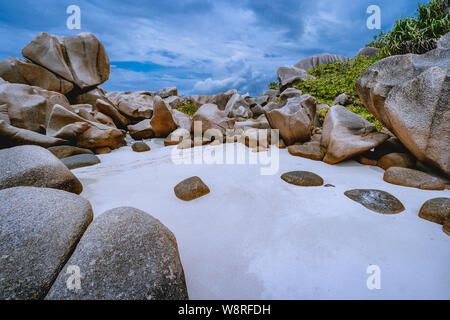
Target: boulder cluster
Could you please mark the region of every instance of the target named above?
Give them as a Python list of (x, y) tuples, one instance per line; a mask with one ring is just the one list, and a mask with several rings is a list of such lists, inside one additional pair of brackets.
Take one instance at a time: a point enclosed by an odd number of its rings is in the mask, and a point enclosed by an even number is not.
[[(352, 158), (363, 164), (377, 166), (385, 170), (384, 180), (392, 184), (428, 190), (445, 190), (450, 186), (435, 174), (450, 175), (450, 88), (449, 81), (450, 51), (448, 34), (438, 42), (438, 48), (423, 55), (411, 54), (386, 58), (369, 67), (357, 81), (357, 91), (365, 106), (386, 128), (381, 132), (371, 123), (345, 107), (352, 98), (343, 93), (336, 97), (334, 106), (318, 105), (315, 97), (301, 92), (293, 86), (312, 77), (307, 72), (320, 65), (335, 61), (347, 61), (346, 57), (328, 54), (309, 57), (292, 66), (278, 68), (279, 89), (270, 89), (258, 97), (240, 94), (235, 90), (208, 96), (182, 96), (174, 86), (159, 91), (107, 92), (98, 86), (108, 80), (110, 71), (109, 58), (101, 42), (91, 33), (82, 33), (75, 37), (60, 37), (41, 33), (22, 50), (24, 60), (12, 57), (0, 62), (0, 199), (2, 213), (0, 217), (0, 299), (187, 299), (188, 295), (175, 237), (162, 223), (145, 212), (129, 207), (117, 208), (104, 213), (94, 220), (90, 203), (79, 195), (84, 187), (70, 170), (99, 163), (100, 159), (95, 155), (108, 153), (131, 142), (134, 152), (150, 152), (150, 147), (142, 139), (164, 138), (164, 145), (184, 149), (202, 145), (240, 142), (257, 152), (267, 151), (270, 147), (287, 148), (291, 155), (324, 162), (333, 165)], [(405, 209), (398, 199), (381, 190), (350, 190), (344, 195), (374, 211), (385, 214), (400, 213)], [(425, 203), (419, 214), (422, 218), (444, 225), (443, 231), (450, 235), (449, 198), (437, 198)], [(181, 181), (173, 190), (180, 200), (190, 201), (206, 195), (211, 191), (198, 176)], [(295, 171), (282, 174), (281, 179), (296, 187), (319, 187), (325, 183), (315, 172)], [(72, 265), (81, 268), (86, 287), (73, 290), (67, 286), (67, 272)], [(195, 105), (199, 109), (191, 116), (177, 110), (186, 104)], [(329, 108), (323, 123), (318, 120), (317, 109)], [(374, 55), (376, 48), (361, 50), (359, 54)], [(272, 130), (279, 130), (279, 140), (273, 141)]]

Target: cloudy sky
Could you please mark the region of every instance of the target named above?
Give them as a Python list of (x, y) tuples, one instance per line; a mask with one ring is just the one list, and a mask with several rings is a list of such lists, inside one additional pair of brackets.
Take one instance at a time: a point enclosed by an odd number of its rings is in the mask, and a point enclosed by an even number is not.
[[(247, 0), (174, 0), (108, 0), (38, 0), (0, 0), (0, 32), (1, 36), (0, 61), (9, 56), (21, 56), (21, 49), (34, 38), (37, 33), (43, 31), (58, 35), (75, 35), (80, 32), (92, 32), (103, 42), (111, 61), (111, 77), (102, 87), (108, 90), (142, 90), (155, 91), (167, 86), (177, 86), (182, 94), (213, 94), (235, 88), (242, 93), (249, 92), (253, 95), (258, 95), (264, 91), (270, 82), (275, 80), (277, 67), (292, 65), (307, 56), (324, 52), (354, 56), (360, 48), (370, 41), (380, 30), (369, 30), (366, 26), (366, 21), (369, 16), (366, 12), (369, 5), (378, 5), (381, 9), (381, 28), (389, 30), (397, 18), (414, 15), (418, 0)], [(78, 5), (81, 9), (81, 30), (69, 30), (66, 26), (67, 15), (66, 10), (69, 5)]]

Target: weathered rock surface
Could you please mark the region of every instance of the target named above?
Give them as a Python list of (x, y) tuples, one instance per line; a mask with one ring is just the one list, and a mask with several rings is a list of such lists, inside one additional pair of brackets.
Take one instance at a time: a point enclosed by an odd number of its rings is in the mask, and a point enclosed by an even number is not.
[(310, 159), (318, 161), (322, 160), (325, 154), (321, 147), (319, 142), (307, 142), (307, 143), (300, 145), (292, 145), (288, 147), (288, 152), (292, 155)]
[(154, 97), (154, 105), (153, 116), (151, 120), (150, 119), (150, 124), (154, 133), (155, 137), (161, 137), (165, 138), (173, 131), (177, 128), (177, 124), (174, 119), (171, 111), (165, 102), (159, 97)]
[(408, 54), (389, 57), (378, 62), (366, 69), (357, 81), (356, 86), (357, 92), (363, 103), (374, 116), (385, 125), (387, 129), (394, 133), (416, 158), (425, 163), (433, 165), (448, 175), (450, 174), (450, 120), (450, 84), (449, 77), (450, 55), (450, 48), (442, 47), (421, 55)]
[(71, 107), (66, 97), (60, 93), (48, 91), (40, 88), (22, 84), (4, 84), (0, 86), (0, 105), (4, 104), (7, 105), (7, 109), (10, 122), (14, 127), (25, 129), (45, 134), (47, 123), (54, 105), (57, 104), (61, 105), (65, 107)]
[(121, 127), (125, 127), (130, 124), (130, 120), (121, 114), (113, 105), (109, 102), (102, 99), (97, 99), (95, 104), (97, 109), (103, 113), (111, 117), (114, 121), (117, 126)]
[(280, 92), (282, 92), (288, 88), (294, 86), (292, 85), (297, 84), (308, 79), (308, 76), (305, 70), (294, 67), (280, 67), (277, 72), (280, 89)]
[(373, 211), (384, 214), (394, 214), (399, 213), (405, 210), (403, 205), (397, 198), (390, 194), (384, 191), (379, 190), (363, 189), (356, 189), (354, 190), (349, 190), (344, 193), (347, 197), (359, 203), (365, 207)]
[(364, 47), (359, 50), (356, 56), (367, 56), (370, 58), (372, 58), (376, 56), (379, 50), (379, 48), (369, 47)]
[(321, 146), (327, 150), (323, 161), (329, 164), (335, 164), (342, 161), (360, 154), (379, 145), (388, 139), (388, 135), (378, 132), (375, 126), (360, 116), (350, 111), (342, 106), (335, 106), (330, 109), (325, 118), (324, 123), (321, 142)]
[(324, 183), (323, 179), (319, 176), (311, 172), (303, 171), (295, 171), (291, 172), (285, 173), (280, 178), (290, 184), (292, 184), (298, 186), (303, 186), (307, 187), (314, 186), (322, 186)]
[(177, 129), (171, 133), (169, 135), (164, 141), (164, 145), (167, 146), (176, 145), (186, 139), (190, 139), (191, 137), (190, 131), (183, 128), (179, 128)]
[(224, 111), (227, 116), (233, 118), (239, 117), (246, 118), (251, 118), (252, 114), (250, 110), (250, 106), (247, 102), (244, 97), (237, 93), (236, 92), (229, 100), (226, 106)]
[(340, 55), (331, 54), (325, 53), (321, 54), (320, 54), (308, 57), (300, 61), (294, 65), (294, 67), (308, 71), (312, 70), (320, 65), (338, 61), (344, 62), (348, 60), (348, 58), (344, 56)]
[(414, 168), (415, 164), (415, 160), (408, 154), (404, 153), (390, 153), (383, 156), (383, 157), (379, 159), (377, 165), (383, 169), (386, 170), (392, 167)]
[(84, 148), (91, 148), (110, 147), (113, 149), (126, 145), (123, 132), (122, 131), (97, 122), (90, 121), (83, 118), (63, 107), (58, 105), (55, 105), (49, 119), (47, 129), (47, 135), (57, 137), (63, 137), (74, 142), (78, 146)]
[(206, 184), (198, 177), (195, 176), (184, 180), (175, 186), (174, 189), (175, 195), (180, 199), (186, 201), (190, 201), (198, 198), (207, 194), (211, 191)]
[(132, 138), (136, 140), (152, 138), (155, 135), (150, 122), (150, 119), (146, 119), (134, 125), (129, 125), (128, 128), (130, 134)]
[(58, 92), (64, 94), (69, 92), (74, 88), (73, 84), (57, 76), (41, 66), (13, 57), (9, 57), (0, 63), (0, 77), (11, 83), (17, 83), (40, 87), (46, 90)]
[(218, 109), (217, 105), (213, 104), (206, 104), (201, 106), (193, 116), (192, 119), (191, 132), (194, 132), (195, 122), (200, 122), (202, 126), (202, 133), (210, 129), (215, 129), (219, 131), (224, 135), (227, 129), (233, 129), (235, 122), (233, 119), (227, 117), (225, 113)]
[(71, 146), (66, 145), (63, 145), (59, 146), (49, 147), (48, 150), (58, 158), (60, 159), (69, 157), (74, 155), (83, 154), (93, 154), (93, 152), (92, 151), (88, 149)]
[(218, 106), (219, 110), (225, 110), (226, 107), (229, 101), (234, 95), (238, 93), (237, 90), (229, 90), (229, 91), (222, 93), (220, 93), (212, 97), (211, 101), (207, 103), (217, 104), (216, 105)]
[(171, 112), (172, 112), (172, 116), (175, 122), (179, 128), (184, 128), (182, 129), (190, 130), (191, 126), (191, 117), (188, 115), (175, 109), (172, 109)]
[(99, 158), (93, 154), (79, 154), (71, 156), (64, 158), (62, 158), (61, 161), (68, 169), (74, 169), (89, 166), (95, 165), (101, 162)]
[(377, 147), (375, 149), (373, 155), (377, 160), (388, 154), (393, 153), (409, 153), (409, 152), (406, 147), (403, 146), (403, 145), (398, 138), (394, 137), (391, 137), (383, 143)]
[(383, 179), (387, 182), (392, 184), (404, 186), (408, 187), (412, 187), (425, 190), (444, 190), (445, 186), (443, 182), (438, 178), (432, 176), (424, 172), (412, 169), (406, 168), (396, 167), (392, 167), (385, 171)]
[(43, 299), (79, 240), (93, 218), (92, 208), (88, 201), (81, 197), (64, 191), (44, 188), (24, 187), (16, 187), (0, 191), (0, 251), (2, 256), (0, 260), (0, 299), (17, 300)]
[(285, 105), (281, 108), (268, 111), (265, 108), (265, 115), (272, 129), (278, 129), (282, 138), (287, 145), (291, 145), (299, 141), (306, 141), (310, 139), (314, 125), (314, 120), (316, 109), (316, 99), (309, 95), (304, 95), (288, 99)]
[(61, 139), (51, 137), (28, 130), (14, 127), (2, 120), (0, 120), (0, 149), (24, 145), (35, 145), (40, 146), (46, 148), (53, 146), (63, 145), (68, 143), (68, 141)]
[(436, 223), (444, 225), (446, 221), (450, 220), (450, 198), (435, 198), (429, 200), (425, 202), (421, 208), (419, 213), (419, 217), (430, 221)]
[(288, 88), (281, 93), (279, 98), (281, 103), (286, 103), (288, 99), (296, 97), (299, 97), (303, 95), (301, 91), (297, 89), (293, 88)]
[(176, 87), (166, 87), (155, 93), (155, 95), (160, 96), (162, 99), (167, 98), (172, 96), (176, 96), (178, 95), (178, 91)]
[(0, 162), (2, 165), (0, 172), (0, 189), (3, 189), (20, 186), (28, 186), (52, 188), (59, 189), (78, 194), (82, 193), (82, 186), (80, 182), (64, 165), (64, 164), (49, 151), (41, 147), (35, 146), (18, 146), (16, 147), (0, 150)]
[(101, 42), (92, 33), (81, 33), (75, 37), (57, 37), (44, 32), (38, 34), (34, 40), (25, 47), (22, 51), (23, 56), (33, 62), (49, 70), (68, 81), (72, 82), (82, 89), (96, 86), (108, 80), (110, 69), (109, 59)]
[(136, 142), (132, 144), (132, 150), (135, 152), (146, 152), (151, 150), (149, 146), (144, 142)]
[(175, 236), (161, 222), (150, 215), (137, 209), (128, 207), (122, 207), (107, 211), (95, 219), (85, 232), (66, 266), (73, 265), (79, 266), (82, 274), (82, 282), (81, 289), (69, 290), (66, 285), (67, 277), (64, 267), (45, 298), (49, 300), (179, 300), (188, 299), (184, 273), (179, 255)]
[(345, 93), (342, 93), (335, 98), (333, 102), (333, 105), (339, 105), (346, 106), (352, 103), (352, 101), (353, 97)]
[(105, 95), (119, 110), (122, 113), (129, 117), (136, 119), (150, 119), (153, 114), (153, 100), (154, 98), (152, 92), (140, 91), (135, 92), (112, 92)]
[(443, 228), (443, 232), (450, 236), (450, 219), (449, 219), (444, 223)]
[(108, 154), (112, 152), (111, 148), (107, 147), (102, 147), (98, 148), (95, 148), (94, 151), (95, 154)]

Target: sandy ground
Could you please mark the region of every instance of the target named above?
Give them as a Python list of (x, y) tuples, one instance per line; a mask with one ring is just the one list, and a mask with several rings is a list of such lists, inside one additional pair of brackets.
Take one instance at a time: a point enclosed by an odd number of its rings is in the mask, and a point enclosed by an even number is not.
[[(422, 204), (433, 197), (450, 197), (450, 191), (426, 191), (392, 185), (382, 181), (383, 170), (376, 167), (364, 166), (352, 161), (332, 166), (323, 163), (289, 155), (287, 150), (279, 150), (279, 171), (274, 175), (262, 175), (258, 164), (211, 165), (175, 164), (171, 157), (175, 147), (163, 147), (161, 138), (149, 141), (152, 151), (144, 153), (135, 153), (128, 146), (100, 156), (102, 164), (74, 170), (84, 186), (83, 196), (90, 200), (96, 216), (118, 206), (132, 206), (148, 212), (167, 226), (176, 236), (191, 299), (450, 299), (450, 237), (443, 233), (440, 225), (421, 219), (417, 215)], [(344, 196), (345, 191), (357, 188), (380, 189), (389, 192), (402, 201), (407, 210), (397, 215), (384, 215), (373, 212)], [(174, 195), (173, 187), (182, 180), (196, 174), (212, 189), (210, 194), (190, 202), (183, 202)], [(282, 173), (294, 170), (306, 170), (318, 174), (328, 183), (336, 186), (307, 188), (290, 185), (279, 179)], [(367, 268), (371, 265), (378, 265), (381, 271), (381, 290), (368, 290), (366, 283), (368, 277)], [(207, 147), (188, 150), (197, 153), (219, 147)], [(245, 154), (248, 149), (236, 143), (239, 154)]]

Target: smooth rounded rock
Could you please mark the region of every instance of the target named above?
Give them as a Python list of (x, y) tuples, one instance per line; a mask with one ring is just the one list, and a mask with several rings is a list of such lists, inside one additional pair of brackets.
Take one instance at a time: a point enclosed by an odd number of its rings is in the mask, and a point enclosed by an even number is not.
[(405, 210), (403, 205), (397, 198), (390, 194), (384, 191), (379, 190), (365, 189), (356, 189), (354, 190), (349, 190), (344, 193), (347, 197), (359, 203), (365, 207), (373, 211), (384, 214), (394, 214), (399, 213)]
[(408, 187), (412, 187), (425, 190), (444, 190), (445, 186), (443, 182), (438, 178), (432, 176), (426, 173), (417, 170), (406, 168), (396, 167), (392, 167), (385, 171), (383, 179), (387, 182), (392, 184), (404, 186)]
[(93, 213), (90, 203), (82, 197), (60, 190), (30, 187), (16, 187), (0, 191), (0, 296), (0, 300), (11, 299), (27, 300), (36, 299), (43, 299), (63, 266), (69, 258), (76, 245), (93, 218)]
[[(171, 231), (164, 226), (161, 222), (145, 212), (131, 207), (120, 207), (106, 212), (97, 217), (89, 227), (84, 234), (66, 265), (61, 271), (46, 297), (49, 300), (183, 300), (188, 299), (188, 295), (183, 268), (180, 259), (176, 240)], [(78, 266), (82, 275), (81, 288), (72, 290), (68, 289), (66, 283), (69, 275), (66, 274), (67, 267), (72, 265)]]
[(322, 160), (325, 154), (323, 150), (321, 149), (320, 144), (319, 142), (311, 142), (301, 145), (292, 145), (288, 147), (288, 151), (291, 155), (306, 158), (313, 160), (320, 161)]
[(83, 188), (80, 182), (67, 168), (64, 164), (49, 151), (41, 147), (28, 145), (26, 146), (21, 146), (0, 150), (0, 161), (1, 165), (0, 176), (0, 189), (4, 189), (12, 187), (23, 186), (45, 187), (59, 189), (78, 194), (82, 192)]
[(136, 152), (146, 152), (151, 150), (149, 146), (146, 143), (142, 142), (134, 142), (132, 146), (132, 150)]
[(198, 198), (207, 194), (211, 191), (205, 183), (199, 178), (199, 177), (195, 176), (184, 180), (175, 186), (174, 189), (175, 195), (180, 199), (186, 201), (190, 201)]
[(305, 187), (314, 186), (322, 186), (324, 183), (323, 179), (319, 176), (311, 172), (303, 171), (293, 171), (291, 172), (285, 173), (281, 176), (281, 180), (282, 179), (288, 183), (291, 184), (298, 186), (307, 186)]
[(68, 169), (74, 169), (89, 166), (95, 165), (101, 162), (99, 158), (93, 154), (79, 154), (77, 155), (76, 155), (61, 159), (61, 160)]
[(450, 198), (435, 198), (429, 200), (425, 202), (421, 208), (419, 213), (419, 217), (443, 225), (446, 221), (450, 219)]

